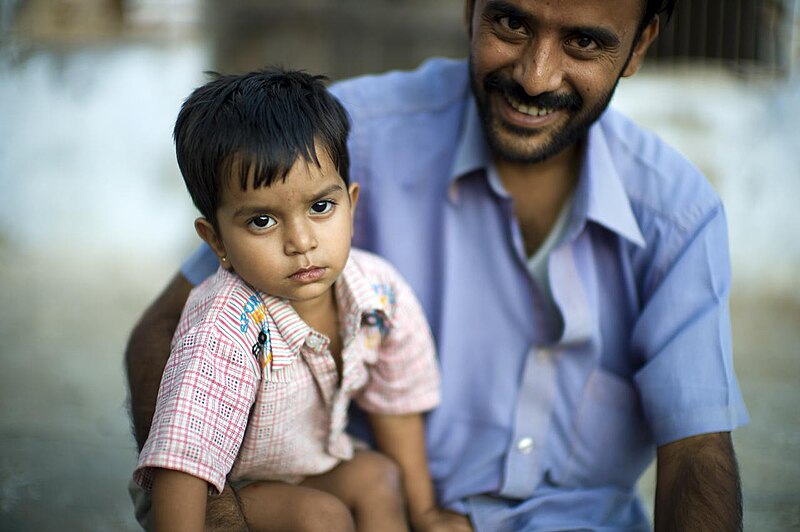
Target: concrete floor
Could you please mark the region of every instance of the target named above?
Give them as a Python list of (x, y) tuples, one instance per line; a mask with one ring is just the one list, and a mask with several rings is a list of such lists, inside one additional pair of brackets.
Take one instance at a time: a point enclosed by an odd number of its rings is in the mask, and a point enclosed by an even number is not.
[[(84, 263), (71, 258), (81, 254), (16, 255), (0, 249), (0, 335), (2, 342), (0, 384), (0, 531), (135, 531), (125, 485), (135, 461), (135, 449), (128, 430), (121, 359), (126, 337), (137, 315), (165, 280), (172, 266), (86, 258)], [(734, 299), (733, 312), (737, 369), (753, 422), (734, 434), (743, 479), (746, 529), (757, 531), (800, 530), (800, 396), (800, 307), (794, 299), (776, 300), (742, 297)], [(641, 481), (644, 494), (652, 493), (652, 472)]]

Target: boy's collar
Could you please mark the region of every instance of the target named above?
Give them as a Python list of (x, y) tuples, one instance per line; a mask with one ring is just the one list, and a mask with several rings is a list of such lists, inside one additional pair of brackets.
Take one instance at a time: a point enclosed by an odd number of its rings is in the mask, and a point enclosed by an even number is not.
[[(390, 305), (394, 295), (381, 284), (371, 284), (359, 266), (350, 256), (342, 273), (333, 286), (335, 292), (343, 333), (354, 336), (366, 316), (378, 313), (385, 320), (391, 324)], [(291, 352), (298, 353), (313, 329), (302, 320), (288, 300), (257, 291), (277, 332), (286, 342)]]

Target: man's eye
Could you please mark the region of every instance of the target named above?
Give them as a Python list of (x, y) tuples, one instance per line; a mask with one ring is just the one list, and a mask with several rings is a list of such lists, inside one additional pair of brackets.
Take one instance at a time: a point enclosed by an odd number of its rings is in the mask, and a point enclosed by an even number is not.
[(597, 43), (593, 38), (586, 36), (578, 36), (571, 38), (568, 42), (568, 44), (573, 47), (579, 49), (583, 51), (593, 51), (598, 49), (599, 47)]
[(254, 228), (259, 229), (265, 229), (271, 227), (276, 223), (274, 219), (270, 216), (264, 215), (260, 215), (250, 220), (249, 225)]
[(520, 32), (523, 28), (524, 25), (522, 19), (512, 16), (508, 16), (504, 15), (497, 18), (497, 21), (502, 28), (509, 31), (516, 32)]
[(314, 203), (311, 207), (312, 214), (325, 214), (331, 211), (335, 204), (332, 200), (323, 200)]

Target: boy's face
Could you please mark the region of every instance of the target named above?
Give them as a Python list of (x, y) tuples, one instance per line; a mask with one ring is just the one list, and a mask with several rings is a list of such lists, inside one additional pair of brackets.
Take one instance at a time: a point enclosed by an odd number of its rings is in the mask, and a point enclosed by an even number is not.
[(224, 187), (217, 213), (219, 233), (204, 219), (198, 219), (195, 224), (198, 234), (209, 243), (220, 258), (225, 257), (222, 266), (232, 269), (250, 285), (268, 294), (288, 299), (298, 311), (331, 296), (331, 287), (341, 273), (349, 255), (353, 229), (353, 215), (358, 197), (358, 184), (351, 184), (348, 189), (327, 154), (317, 151), (321, 167), (298, 158), (284, 181), (276, 180), (270, 187), (242, 190), (234, 178)]

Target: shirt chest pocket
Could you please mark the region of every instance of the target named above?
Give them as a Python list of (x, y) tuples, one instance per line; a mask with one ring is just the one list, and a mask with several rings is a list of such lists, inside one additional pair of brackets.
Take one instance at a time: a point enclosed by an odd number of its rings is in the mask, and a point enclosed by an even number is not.
[(555, 474), (558, 483), (570, 486), (600, 486), (610, 484), (628, 488), (633, 486), (641, 473), (649, 464), (653, 457), (654, 447), (640, 408), (637, 392), (630, 383), (614, 374), (598, 368), (589, 377), (578, 407), (568, 462), (561, 475)]
[(263, 374), (262, 380), (259, 384), (259, 390), (255, 402), (252, 407), (247, 430), (249, 442), (270, 440), (276, 438), (275, 430), (282, 431), (287, 420), (303, 419), (303, 415), (315, 406), (312, 401), (308, 400), (314, 394), (308, 394), (302, 381), (296, 374), (296, 364)]

